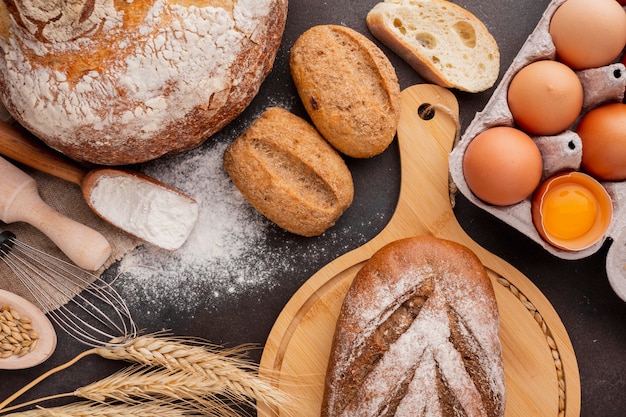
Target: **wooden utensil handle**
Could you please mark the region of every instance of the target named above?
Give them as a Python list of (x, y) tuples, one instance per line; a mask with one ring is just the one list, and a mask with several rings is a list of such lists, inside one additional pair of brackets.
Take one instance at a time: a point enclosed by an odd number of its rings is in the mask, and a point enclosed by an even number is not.
[(0, 121), (0, 154), (30, 167), (76, 184), (81, 185), (83, 177), (86, 175), (87, 170), (60, 154), (45, 146), (36, 139), (22, 127)]
[(64, 216), (49, 206), (36, 194), (24, 195), (25, 203), (29, 206), (28, 210), (22, 209), (21, 220), (30, 224), (48, 236), (67, 257), (78, 266), (89, 271), (95, 271), (101, 267), (111, 254), (111, 246), (104, 236), (89, 227)]
[(40, 197), (35, 180), (24, 172), (4, 159), (0, 157), (0, 219), (6, 223), (25, 222), (37, 228), (49, 237), (70, 260), (80, 267), (92, 271), (99, 269), (108, 258), (111, 252), (111, 246), (105, 237), (98, 232), (61, 214), (46, 204)]

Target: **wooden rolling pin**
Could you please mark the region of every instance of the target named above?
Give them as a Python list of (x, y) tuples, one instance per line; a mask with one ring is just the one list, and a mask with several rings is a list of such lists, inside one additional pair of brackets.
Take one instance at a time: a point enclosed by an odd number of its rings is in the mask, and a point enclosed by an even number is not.
[(0, 219), (6, 223), (25, 222), (37, 228), (49, 237), (70, 260), (83, 269), (94, 271), (100, 268), (111, 254), (111, 246), (105, 237), (98, 232), (61, 214), (46, 204), (40, 197), (35, 180), (24, 172), (4, 159), (0, 157)]
[[(163, 183), (140, 173), (115, 168), (99, 168), (88, 170), (61, 154), (45, 146), (21, 127), (0, 121), (0, 154), (13, 160), (80, 186), (84, 197), (90, 208), (100, 217), (117, 227), (137, 237), (162, 248), (169, 250), (176, 250), (184, 243), (196, 223), (198, 212), (198, 204), (194, 199)], [(110, 184), (115, 181), (124, 182), (129, 186), (121, 187), (116, 183), (110, 188), (114, 189), (124, 207), (103, 207), (96, 198), (96, 188), (107, 182)], [(107, 199), (114, 200), (114, 195), (106, 195)]]

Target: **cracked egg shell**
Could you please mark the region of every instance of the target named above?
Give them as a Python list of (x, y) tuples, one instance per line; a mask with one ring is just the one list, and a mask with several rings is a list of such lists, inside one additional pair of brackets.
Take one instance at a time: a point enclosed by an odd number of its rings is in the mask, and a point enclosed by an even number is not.
[(589, 175), (575, 171), (555, 175), (543, 181), (534, 193), (531, 206), (533, 223), (538, 232), (544, 240), (557, 248), (569, 251), (578, 251), (588, 248), (603, 238), (611, 223), (613, 211), (612, 201), (608, 193), (602, 184)]

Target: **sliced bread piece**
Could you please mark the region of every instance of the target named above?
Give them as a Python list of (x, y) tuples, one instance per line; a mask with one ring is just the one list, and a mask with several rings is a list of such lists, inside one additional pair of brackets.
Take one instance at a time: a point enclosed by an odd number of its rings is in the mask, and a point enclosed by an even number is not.
[(447, 88), (454, 88), (469, 92), (478, 92), (486, 90), (494, 85), (499, 74), (500, 60), (499, 48), (495, 40), (481, 21), (464, 8), (445, 0), (387, 0), (376, 5), (367, 15), (367, 24), (373, 35), (407, 62), (426, 80)]

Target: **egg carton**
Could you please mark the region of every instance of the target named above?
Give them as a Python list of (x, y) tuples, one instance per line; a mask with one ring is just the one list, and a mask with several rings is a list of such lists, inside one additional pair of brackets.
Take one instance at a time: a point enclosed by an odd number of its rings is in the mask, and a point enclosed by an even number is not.
[[(467, 147), (476, 135), (489, 128), (497, 126), (514, 126), (513, 118), (507, 104), (507, 90), (513, 76), (523, 67), (535, 61), (548, 59), (555, 60), (556, 56), (555, 48), (548, 30), (551, 18), (555, 11), (565, 0), (553, 0), (546, 9), (536, 27), (523, 45), (483, 110), (478, 112), (451, 153), (449, 161), (451, 177), (460, 192), (474, 204), (518, 230), (539, 244), (547, 251), (560, 258), (572, 260), (585, 258), (598, 251), (609, 237), (613, 240), (608, 252), (606, 262), (607, 273), (611, 286), (619, 297), (626, 301), (626, 233), (625, 229), (626, 217), (626, 182), (601, 182), (611, 196), (613, 207), (613, 216), (611, 224), (602, 239), (590, 247), (577, 251), (568, 251), (556, 248), (548, 243), (539, 235), (532, 221), (530, 197), (516, 204), (509, 206), (494, 206), (486, 203), (479, 199), (470, 191), (462, 171), (462, 159)], [(619, 102), (623, 100), (626, 86), (626, 68), (619, 62), (604, 67), (582, 70), (576, 72), (582, 84), (584, 93), (582, 115), (599, 104), (606, 102)], [(574, 132), (578, 119), (567, 131), (554, 136), (533, 137), (541, 152), (544, 165), (542, 179), (564, 170), (579, 170), (582, 156), (582, 143), (580, 137)]]

